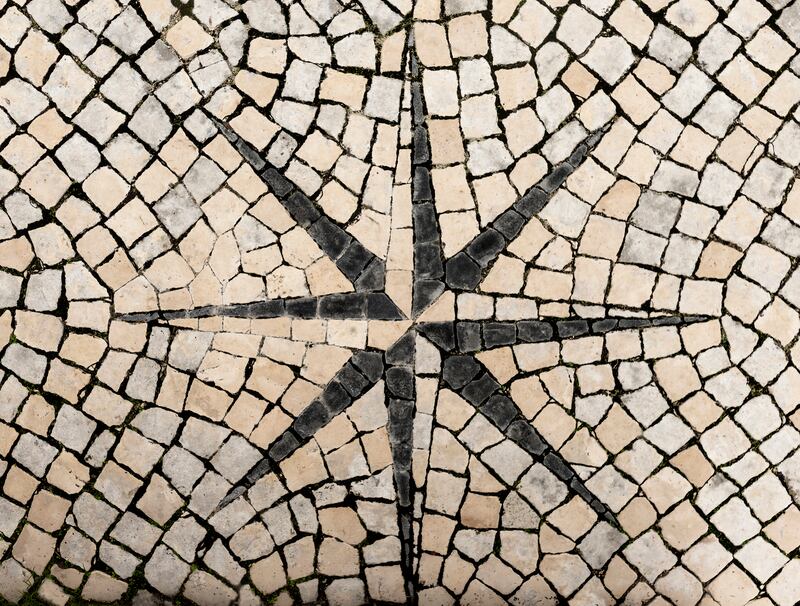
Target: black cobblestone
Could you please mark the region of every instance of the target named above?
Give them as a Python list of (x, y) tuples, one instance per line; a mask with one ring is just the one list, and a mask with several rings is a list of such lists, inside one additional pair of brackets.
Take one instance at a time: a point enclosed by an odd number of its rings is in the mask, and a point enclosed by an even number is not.
[(300, 443), (292, 433), (285, 432), (272, 446), (269, 450), (269, 455), (275, 462), (280, 462), (294, 452), (300, 445)]
[(543, 440), (531, 425), (526, 421), (520, 419), (511, 423), (505, 434), (522, 448), (534, 456), (540, 456), (546, 451), (547, 447)]
[(458, 290), (472, 290), (477, 287), (481, 279), (481, 270), (477, 263), (473, 260), (464, 252), (460, 252), (447, 261), (445, 268), (445, 281), (449, 287)]
[(486, 347), (491, 348), (513, 344), (516, 340), (516, 327), (514, 323), (510, 322), (492, 322), (484, 325), (483, 330), (483, 336)]
[(508, 426), (517, 415), (517, 408), (513, 402), (506, 396), (498, 394), (491, 397), (481, 406), (481, 412), (495, 424), (501, 431), (505, 431)]
[(506, 241), (502, 234), (495, 229), (489, 228), (475, 238), (467, 247), (466, 251), (481, 267), (485, 267), (496, 258), (506, 245)]
[(522, 321), (517, 323), (517, 331), (521, 341), (530, 342), (538, 342), (550, 340), (553, 336), (553, 328), (549, 323), (538, 321)]
[(456, 329), (458, 344), (458, 349), (462, 352), (466, 353), (479, 350), (481, 347), (481, 331), (480, 324), (475, 322), (459, 322)]
[(495, 391), (499, 388), (499, 384), (486, 372), (481, 377), (471, 382), (463, 389), (462, 394), (465, 399), (476, 406), (482, 404)]
[(453, 389), (460, 390), (480, 372), (480, 365), (470, 356), (451, 356), (446, 359), (443, 365), (443, 378)]
[(302, 227), (308, 227), (320, 218), (320, 214), (310, 199), (304, 193), (296, 191), (287, 197), (281, 199), (285, 208), (292, 218)]
[(386, 372), (386, 384), (389, 392), (400, 398), (409, 399), (414, 396), (414, 376), (412, 370), (404, 367), (389, 367)]
[(352, 360), (353, 364), (373, 383), (377, 382), (382, 376), (384, 367), (383, 362), (383, 358), (381, 354), (374, 352), (360, 351), (353, 355)]
[(310, 437), (330, 421), (331, 415), (325, 404), (319, 400), (314, 400), (299, 414), (293, 423), (293, 430), (302, 438), (306, 438)]

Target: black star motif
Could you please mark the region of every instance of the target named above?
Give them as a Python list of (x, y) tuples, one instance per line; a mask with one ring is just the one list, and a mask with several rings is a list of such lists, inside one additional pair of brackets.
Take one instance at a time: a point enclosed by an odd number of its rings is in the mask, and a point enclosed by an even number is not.
[(604, 131), (592, 133), (563, 161), (455, 255), (445, 261), (430, 176), (431, 162), (425, 107), (412, 36), (408, 48), (412, 120), (412, 187), (414, 250), (412, 313), (409, 319), (384, 290), (386, 263), (326, 216), (311, 199), (223, 123), (216, 125), (249, 163), (296, 222), (305, 229), (324, 252), (354, 285), (354, 292), (313, 297), (274, 299), (251, 303), (202, 307), (189, 310), (124, 314), (117, 317), (122, 320), (147, 322), (220, 316), (247, 318), (302, 318), (412, 321), (412, 326), (385, 353), (367, 349), (356, 353), (271, 446), (266, 457), (220, 502), (217, 511), (234, 501), (259, 479), (302, 446), (380, 380), (385, 380), (391, 446), (407, 594), (411, 601), (415, 593), (413, 578), (414, 539), (412, 533), (413, 480), (411, 475), (415, 400), (415, 339), (418, 334), (433, 342), (442, 355), (441, 385), (450, 388), (483, 413), (497, 429), (549, 469), (608, 522), (616, 524), (615, 515), (590, 492), (568, 462), (549, 445), (473, 353), (486, 348), (560, 340), (649, 326), (682, 325), (708, 320), (706, 316), (666, 315), (647, 318), (617, 318), (589, 319), (578, 316), (510, 322), (494, 321), (424, 321), (424, 312), (441, 297), (475, 290), (494, 262), (584, 160), (600, 140)]

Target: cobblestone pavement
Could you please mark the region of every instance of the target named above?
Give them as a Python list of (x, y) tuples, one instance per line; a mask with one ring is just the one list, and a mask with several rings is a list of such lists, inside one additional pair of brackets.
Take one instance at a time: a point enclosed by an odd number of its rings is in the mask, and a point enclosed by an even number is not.
[(229, 604), (611, 605), (793, 606), (800, 601), (800, 348), (800, 186), (795, 175), (799, 160), (800, 0), (185, 0), (0, 0), (0, 603)]

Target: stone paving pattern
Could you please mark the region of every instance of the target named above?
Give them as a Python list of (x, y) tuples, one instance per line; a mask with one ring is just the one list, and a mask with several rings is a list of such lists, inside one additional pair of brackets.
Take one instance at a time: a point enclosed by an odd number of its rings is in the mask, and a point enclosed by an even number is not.
[(167, 605), (357, 604), (792, 606), (800, 601), (800, 268), (800, 124), (800, 0), (138, 0), (0, 0), (0, 603)]

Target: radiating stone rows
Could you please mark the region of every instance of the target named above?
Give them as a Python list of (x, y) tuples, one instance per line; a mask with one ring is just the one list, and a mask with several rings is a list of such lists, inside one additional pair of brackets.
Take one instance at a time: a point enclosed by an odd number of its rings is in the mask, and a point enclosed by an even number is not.
[(351, 280), (358, 291), (370, 291), (381, 290), (385, 285), (385, 263), (367, 250), (356, 240), (352, 239), (340, 228), (318, 212), (308, 198), (300, 192), (292, 192), (291, 184), (274, 169), (268, 169), (262, 176), (269, 185), (271, 190), (279, 195), (284, 206), (292, 217), (307, 231), (324, 252), (336, 262), (338, 268)]
[(587, 490), (570, 466), (556, 453), (550, 450), (541, 436), (525, 419), (511, 399), (500, 393), (500, 386), (475, 358), (464, 355), (447, 357), (443, 363), (442, 374), (443, 381), (462, 398), (474, 406), (502, 432), (520, 447), (545, 466), (599, 514), (612, 523), (616, 522), (614, 516)]

